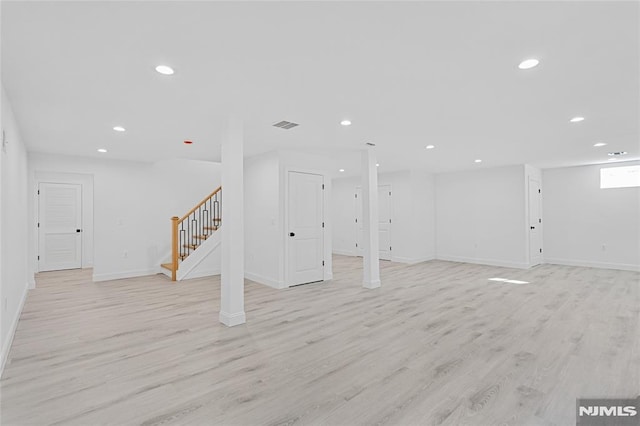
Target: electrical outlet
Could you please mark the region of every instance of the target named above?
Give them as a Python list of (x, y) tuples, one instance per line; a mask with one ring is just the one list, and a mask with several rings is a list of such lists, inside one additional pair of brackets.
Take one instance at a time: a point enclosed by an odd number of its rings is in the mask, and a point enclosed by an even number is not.
[(125, 250), (123, 252), (123, 258), (126, 258), (124, 259), (128, 258), (128, 252), (129, 251)]
[(606, 251), (607, 247), (606, 244), (602, 244), (602, 251)]

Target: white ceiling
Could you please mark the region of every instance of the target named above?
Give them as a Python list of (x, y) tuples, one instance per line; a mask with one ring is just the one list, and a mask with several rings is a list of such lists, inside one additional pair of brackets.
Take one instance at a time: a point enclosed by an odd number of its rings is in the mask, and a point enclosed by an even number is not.
[[(28, 147), (33, 151), (151, 161), (174, 157), (219, 160), (220, 140), (228, 112), (235, 111), (245, 119), (246, 156), (281, 148), (329, 154), (337, 168), (357, 169), (357, 153), (367, 141), (376, 142), (382, 171), (416, 168), (437, 172), (523, 163), (547, 167), (607, 162), (607, 150), (628, 151), (627, 159), (639, 159), (639, 6), (637, 2), (158, 2), (2, 2), (2, 79)], [(539, 67), (524, 71), (517, 69), (518, 62), (531, 56), (541, 59)], [(281, 119), (297, 122), (301, 126), (287, 131), (270, 126)], [(153, 71), (157, 64), (171, 65), (177, 73), (169, 78)], [(570, 125), (569, 118), (579, 115), (587, 120)], [(345, 117), (354, 122), (349, 128), (338, 124)], [(112, 131), (115, 124), (128, 128), (123, 134)], [(605, 148), (593, 148), (597, 141), (608, 142)], [(192, 147), (181, 144), (184, 138), (194, 140)], [(108, 148), (108, 154), (97, 154), (97, 148)], [(436, 149), (424, 150), (426, 144), (436, 144)]]

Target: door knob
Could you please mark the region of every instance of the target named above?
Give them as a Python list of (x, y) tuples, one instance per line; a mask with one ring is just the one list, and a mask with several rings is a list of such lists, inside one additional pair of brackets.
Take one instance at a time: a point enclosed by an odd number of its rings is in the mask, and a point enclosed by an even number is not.
[(79, 233), (81, 232), (81, 229), (76, 229), (76, 232)]
[(290, 237), (294, 237), (295, 235), (295, 233), (294, 232), (290, 232), (289, 235)]
[(532, 229), (532, 230), (536, 228), (533, 226), (531, 226), (530, 229)]

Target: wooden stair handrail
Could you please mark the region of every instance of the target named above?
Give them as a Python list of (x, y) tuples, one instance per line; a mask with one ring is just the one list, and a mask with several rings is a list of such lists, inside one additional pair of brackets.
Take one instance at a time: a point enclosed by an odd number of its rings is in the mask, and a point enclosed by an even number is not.
[[(213, 201), (214, 205), (218, 204), (218, 216), (214, 215), (217, 208), (213, 207), (213, 212), (204, 208), (205, 217), (212, 221), (214, 226), (210, 223), (205, 226), (202, 222), (203, 211), (199, 213), (200, 217), (200, 225), (198, 225), (198, 221), (194, 218), (193, 222), (196, 222), (196, 228), (201, 227), (201, 229), (212, 229), (215, 231), (219, 228), (221, 220), (219, 206), (219, 202), (221, 202), (221, 196), (214, 198), (221, 190), (220, 186), (206, 197), (182, 217), (175, 216), (171, 218), (172, 225), (171, 256), (171, 263), (161, 265), (165, 267), (171, 266), (171, 275), (172, 281), (177, 281), (177, 272), (179, 265), (179, 259), (183, 260), (189, 255), (191, 250), (195, 250), (198, 244), (193, 245), (187, 244), (182, 244), (189, 249), (185, 252), (181, 249), (181, 241), (184, 237), (184, 230), (179, 231), (181, 224), (200, 209), (205, 203)], [(201, 236), (190, 235), (189, 239), (198, 238)], [(192, 232), (193, 228), (189, 228), (188, 232)], [(186, 226), (191, 227), (190, 221)]]
[(186, 219), (194, 212), (206, 202), (222, 189), (221, 185), (219, 187), (206, 197), (181, 218), (179, 219), (178, 224), (182, 222)]
[(179, 242), (178, 233), (178, 228), (179, 218), (175, 216), (171, 218), (172, 224), (172, 271), (171, 269), (172, 275), (172, 281), (176, 281), (177, 277), (178, 261), (178, 246)]

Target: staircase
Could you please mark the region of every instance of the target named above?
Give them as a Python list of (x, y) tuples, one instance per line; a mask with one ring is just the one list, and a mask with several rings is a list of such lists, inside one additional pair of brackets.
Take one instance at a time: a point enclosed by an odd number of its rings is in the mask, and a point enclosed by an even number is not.
[(177, 281), (178, 270), (185, 260), (199, 248), (219, 230), (222, 224), (221, 212), (222, 192), (222, 187), (219, 187), (193, 208), (181, 218), (176, 216), (171, 218), (172, 236), (172, 250), (170, 262), (161, 264), (161, 267), (170, 271), (172, 281)]

